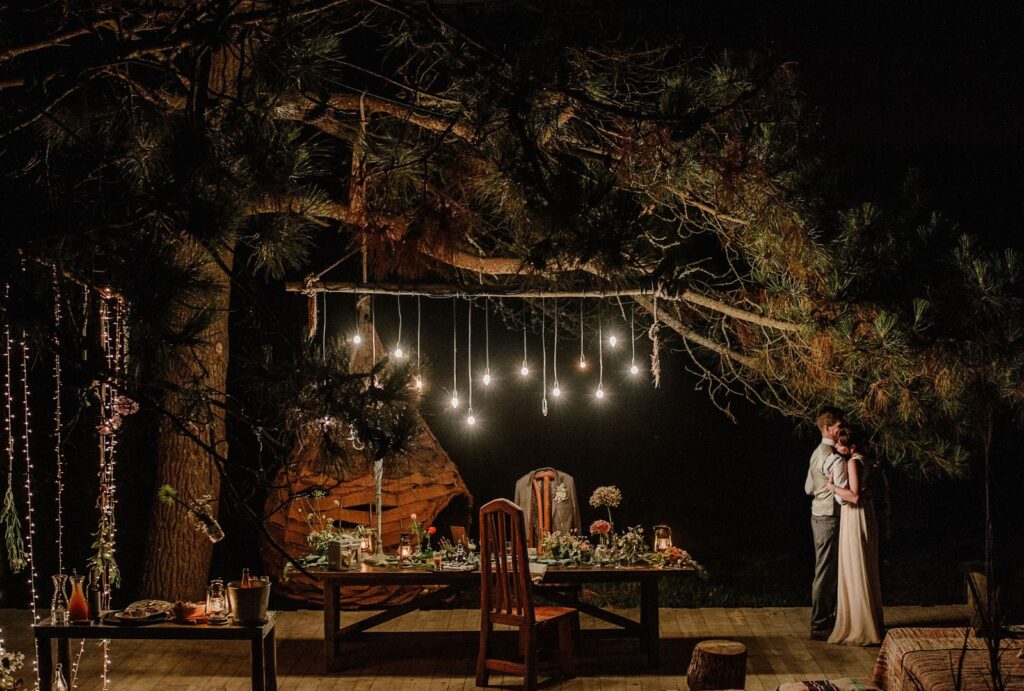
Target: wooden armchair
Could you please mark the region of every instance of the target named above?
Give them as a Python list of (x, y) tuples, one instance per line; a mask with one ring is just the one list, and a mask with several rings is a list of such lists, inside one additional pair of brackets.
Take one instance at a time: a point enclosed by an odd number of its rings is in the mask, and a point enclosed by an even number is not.
[[(505, 499), (496, 499), (480, 508), (481, 627), (476, 677), (477, 686), (487, 686), (491, 671), (523, 676), (525, 689), (537, 689), (537, 666), (538, 636), (543, 629), (557, 625), (560, 667), (565, 677), (572, 676), (576, 632), (579, 626), (579, 612), (574, 608), (534, 606), (525, 535), (524, 512), (515, 504)], [(518, 627), (520, 662), (489, 657), (494, 624)], [(510, 542), (511, 550), (505, 547)]]

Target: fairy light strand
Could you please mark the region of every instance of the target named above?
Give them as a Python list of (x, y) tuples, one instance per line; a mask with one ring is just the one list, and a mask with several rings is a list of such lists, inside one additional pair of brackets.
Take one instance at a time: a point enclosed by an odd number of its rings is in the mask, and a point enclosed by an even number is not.
[(61, 394), (62, 365), (60, 351), (61, 305), (61, 291), (55, 268), (53, 274), (54, 304), (54, 334), (53, 338), (54, 352), (54, 411), (55, 469), (56, 509), (57, 537), (57, 573), (64, 574), (63, 563), (63, 520), (64, 462), (62, 448), (62, 417)]
[[(32, 484), (33, 469), (30, 451), (31, 427), (31, 416), (28, 377), (28, 347), (26, 341), (26, 333), (22, 329), (20, 342), (22, 387), (24, 456), (26, 472), (25, 479), (27, 535), (26, 539), (30, 605), (33, 624), (38, 624), (40, 620), (37, 607), (38, 595), (36, 586), (37, 578), (34, 545), (34, 536), (35, 532)], [(33, 668), (38, 685), (39, 681), (38, 650), (38, 641), (34, 641), (35, 645), (35, 654), (33, 662)]]

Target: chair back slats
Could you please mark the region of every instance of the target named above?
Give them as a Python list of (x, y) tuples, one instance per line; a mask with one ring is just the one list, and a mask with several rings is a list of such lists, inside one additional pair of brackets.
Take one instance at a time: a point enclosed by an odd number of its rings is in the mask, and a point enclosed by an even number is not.
[(552, 522), (552, 507), (553, 495), (552, 486), (556, 477), (555, 470), (541, 470), (534, 473), (531, 481), (533, 494), (537, 511), (536, 520), (536, 532), (532, 525), (528, 526), (529, 546), (539, 546), (543, 536), (551, 532)]
[(483, 613), (497, 623), (532, 623), (534, 616), (532, 593), (526, 549), (524, 513), (517, 505), (505, 499), (497, 499), (486, 504), (480, 509), (481, 545), (481, 605)]

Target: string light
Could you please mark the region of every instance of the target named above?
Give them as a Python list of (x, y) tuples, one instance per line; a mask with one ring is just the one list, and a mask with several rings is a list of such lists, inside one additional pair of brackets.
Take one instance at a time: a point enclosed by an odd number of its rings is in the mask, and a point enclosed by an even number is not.
[(631, 357), (630, 374), (635, 375), (639, 374), (639, 368), (636, 363), (635, 358), (635, 326), (634, 322), (635, 318), (635, 308), (630, 311), (630, 323), (631, 345)]
[(609, 346), (613, 348), (617, 347), (617, 337), (613, 335), (609, 337)]
[(327, 350), (326, 346), (327, 338), (327, 316), (328, 310), (327, 308), (328, 292), (323, 292), (323, 312), (321, 338), (321, 345), (322, 361), (326, 366), (327, 356)]
[(398, 317), (398, 330), (396, 346), (393, 352), (394, 357), (401, 360), (404, 356), (404, 352), (401, 346), (402, 326), (402, 321), (401, 300), (400, 296), (396, 296)]
[(489, 366), (489, 304), (487, 300), (484, 301), (485, 307), (485, 371), (482, 380), (484, 386), (489, 386), (491, 382), (491, 374)]
[(457, 383), (457, 305), (456, 298), (453, 298), (452, 304), (453, 324), (453, 380), (452, 397), (450, 403), (452, 409), (457, 409), (460, 403), (458, 396)]
[(579, 369), (586, 369), (587, 365), (584, 353), (584, 325), (583, 308), (584, 302), (582, 299), (580, 302), (580, 346)]
[(362, 343), (361, 328), (361, 322), (358, 309), (358, 305), (359, 299), (357, 295), (356, 300), (356, 327), (355, 332), (352, 338), (352, 342), (356, 345), (360, 345)]
[(62, 376), (60, 350), (61, 301), (60, 285), (57, 276), (56, 267), (53, 271), (54, 303), (54, 430), (56, 470), (55, 474), (56, 494), (57, 548), (57, 572), (63, 575), (63, 492), (64, 488), (63, 477), (62, 435), (61, 382)]
[(371, 366), (375, 366), (377, 362), (376, 351), (377, 333), (375, 321), (375, 307), (373, 295), (371, 293), (370, 298), (371, 330), (370, 338), (371, 338), (372, 353)]
[(558, 323), (558, 304), (556, 298), (555, 302), (554, 313), (554, 339), (553, 362), (553, 376), (554, 380), (553, 384), (552, 393), (552, 397), (560, 397), (561, 392), (558, 381), (557, 372)]
[(421, 348), (421, 300), (420, 296), (417, 296), (417, 330), (416, 353), (416, 365), (415, 388), (422, 391), (423, 383), (421, 372), (420, 356)]
[(26, 470), (25, 489), (26, 487), (27, 509), (26, 517), (28, 525), (27, 538), (27, 548), (30, 594), (30, 605), (34, 624), (38, 624), (40, 620), (37, 609), (37, 595), (36, 584), (37, 576), (34, 555), (34, 537), (35, 531), (32, 486), (32, 477), (34, 473), (30, 453), (31, 426), (30, 421), (31, 417), (28, 376), (28, 347), (26, 343), (26, 334), (23, 329), (21, 336), (20, 344), (21, 356), (22, 391), (24, 411), (24, 454)]
[(522, 366), (520, 370), (520, 374), (525, 377), (529, 374), (529, 369), (527, 359), (527, 340), (526, 317), (527, 312), (525, 307), (523, 313), (523, 359)]
[(542, 406), (541, 404), (542, 415), (546, 416), (548, 412), (547, 390), (546, 381), (546, 337), (545, 333), (546, 317), (546, 312), (544, 300), (542, 297), (542, 332), (541, 336), (542, 346)]
[(599, 382), (595, 394), (596, 398), (601, 399), (606, 395), (603, 389), (603, 350), (602, 327), (602, 323), (600, 310), (598, 310), (598, 318), (599, 336), (598, 340), (599, 348)]
[(472, 365), (472, 301), (469, 299), (467, 314), (467, 375), (468, 397), (468, 405), (467, 424), (471, 426), (477, 422), (473, 412), (472, 399), (473, 388)]

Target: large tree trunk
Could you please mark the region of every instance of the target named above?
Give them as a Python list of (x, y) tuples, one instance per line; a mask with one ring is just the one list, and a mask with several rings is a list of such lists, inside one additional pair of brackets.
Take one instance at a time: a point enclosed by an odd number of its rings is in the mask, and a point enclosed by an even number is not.
[[(214, 405), (201, 408), (207, 419), (187, 424), (187, 433), (172, 419), (165, 415), (160, 425), (156, 447), (156, 487), (167, 484), (175, 488), (180, 498), (196, 500), (208, 495), (216, 501), (220, 495), (220, 476), (214, 457), (202, 444), (208, 445), (223, 459), (228, 455), (223, 407), (229, 355), (229, 321), (230, 281), (223, 268), (208, 259), (203, 266), (203, 277), (213, 284), (212, 294), (204, 304), (216, 312), (198, 347), (183, 348), (167, 375), (169, 387), (187, 389), (197, 383), (211, 398)], [(182, 507), (154, 502), (149, 525), (149, 536), (141, 587), (143, 596), (170, 600), (199, 598), (206, 587), (213, 545), (203, 532), (195, 529)], [(180, 419), (184, 402), (182, 396), (172, 391), (163, 403), (169, 413)], [(178, 317), (184, 321), (195, 308), (182, 305)], [(205, 251), (194, 245), (183, 250), (204, 257)], [(221, 257), (230, 270), (232, 256)], [(217, 512), (215, 503), (211, 512), (215, 517)]]

